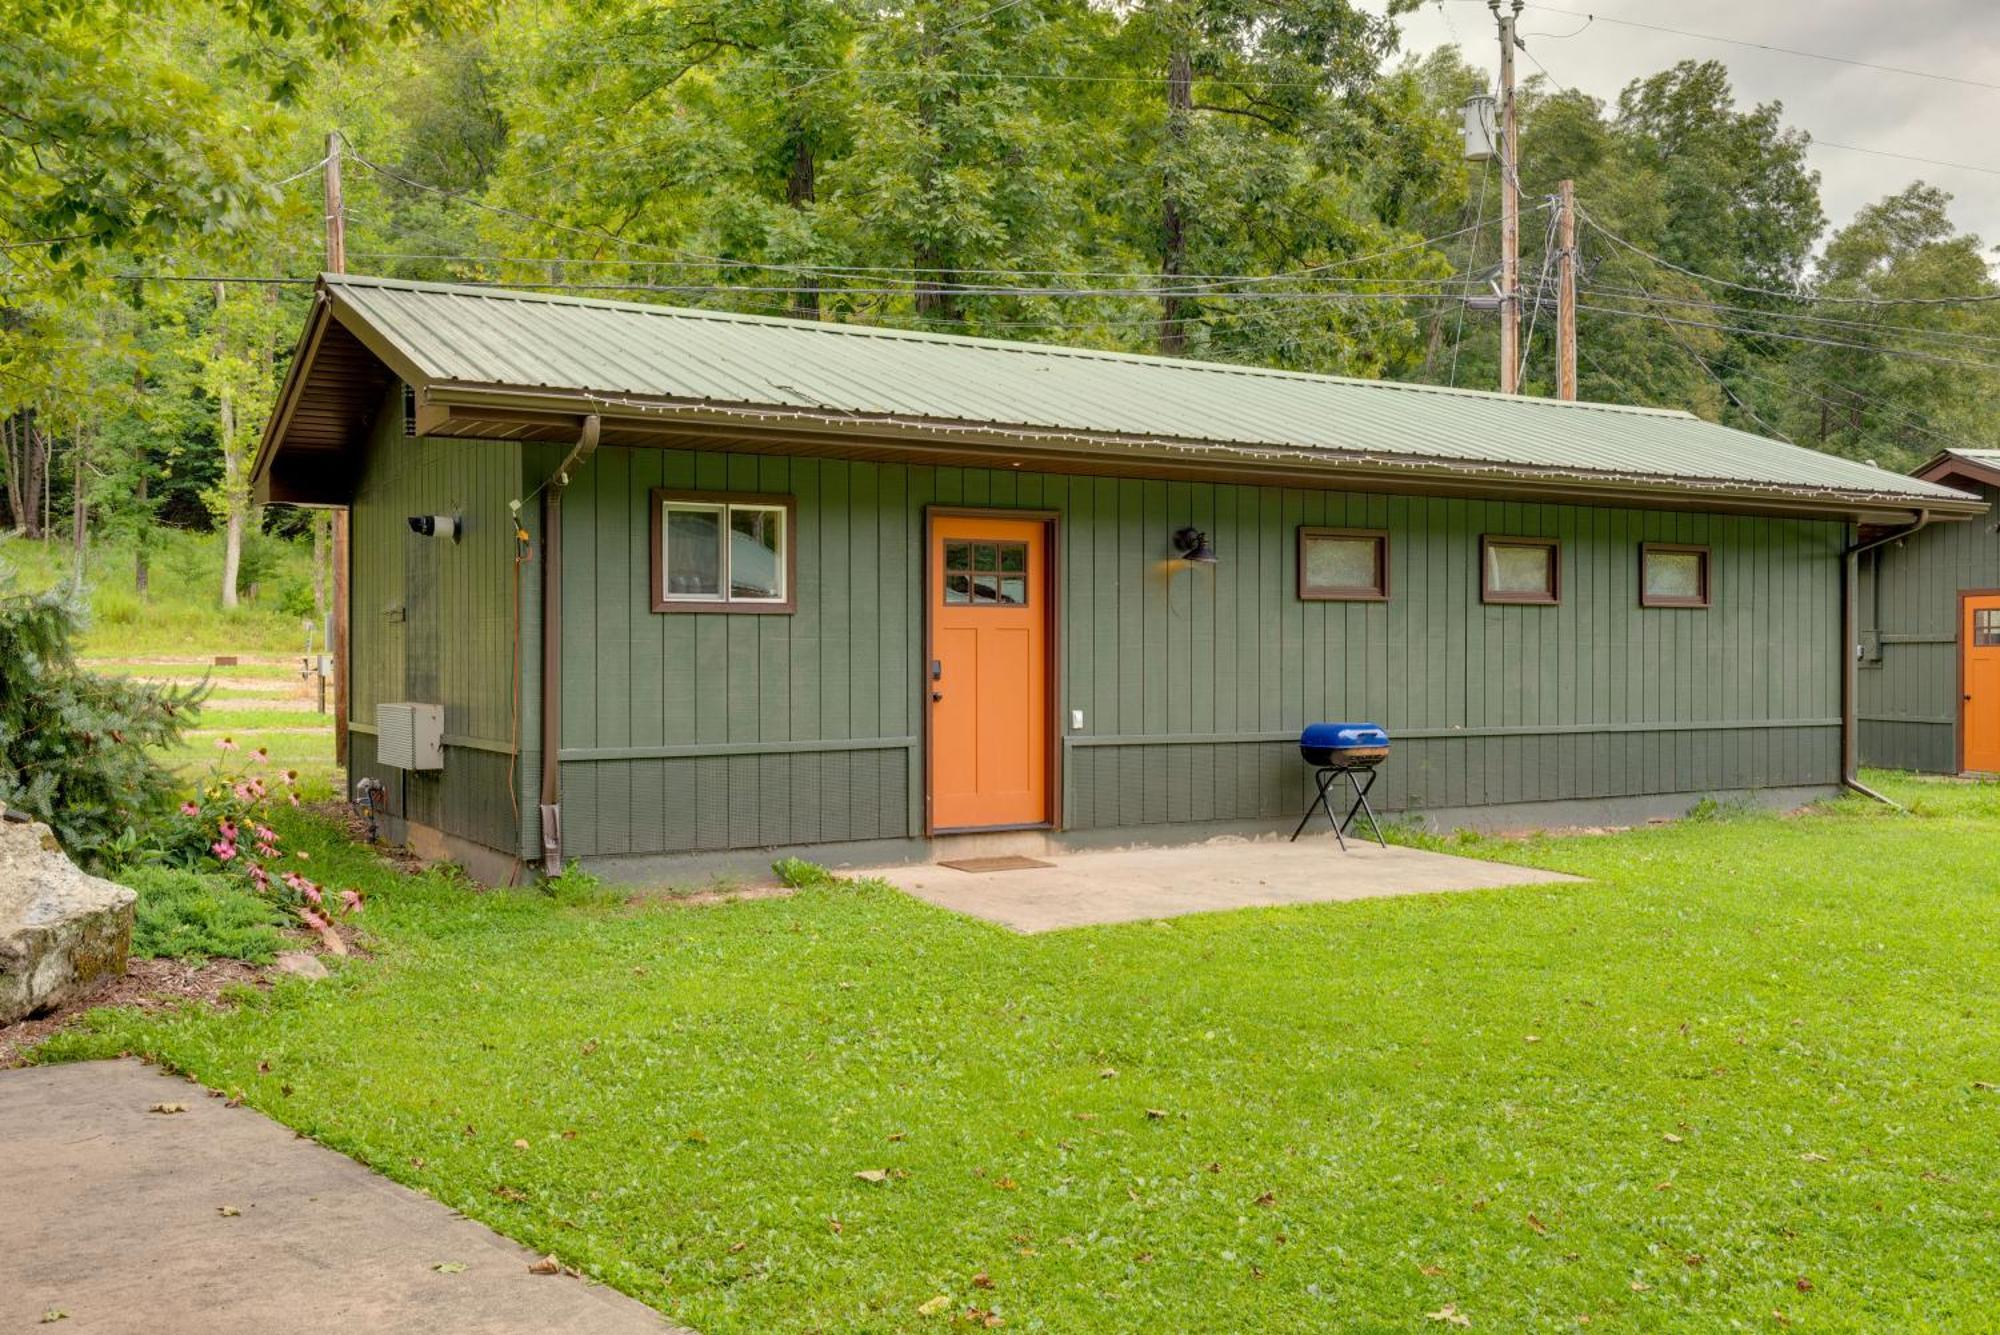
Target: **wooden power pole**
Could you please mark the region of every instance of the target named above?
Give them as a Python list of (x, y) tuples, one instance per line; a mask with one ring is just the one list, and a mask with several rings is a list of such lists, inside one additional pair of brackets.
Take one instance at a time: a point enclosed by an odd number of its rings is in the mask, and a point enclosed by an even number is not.
[(1577, 259), (1575, 224), (1575, 192), (1573, 179), (1559, 183), (1558, 218), (1559, 269), (1558, 306), (1558, 395), (1560, 399), (1573, 401), (1578, 398), (1577, 349)]
[(1516, 28), (1525, 0), (1510, 0), (1511, 12), (1503, 12), (1503, 0), (1489, 0), (1489, 6), (1498, 21), (1500, 45), (1500, 157), (1502, 181), (1500, 330), (1500, 392), (1518, 394), (1521, 365), (1520, 334), (1520, 188), (1515, 89)]
[[(349, 755), (350, 672), (349, 667), (349, 510), (344, 506), (331, 511), (331, 560), (332, 564), (331, 631), (324, 648), (331, 662), (334, 685), (334, 743), (336, 765), (346, 766)], [(341, 182), (342, 141), (337, 130), (327, 134), (324, 170), (325, 200), (325, 263), (327, 272), (337, 274), (346, 272), (343, 198)]]

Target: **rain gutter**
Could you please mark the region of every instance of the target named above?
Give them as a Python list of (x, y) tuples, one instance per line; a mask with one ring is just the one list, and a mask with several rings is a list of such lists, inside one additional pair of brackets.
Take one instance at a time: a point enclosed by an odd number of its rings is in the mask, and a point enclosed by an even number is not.
[(542, 501), (543, 548), (541, 645), (542, 657), (540, 713), (541, 753), (539, 816), (541, 825), (544, 875), (555, 876), (562, 871), (560, 752), (561, 741), (562, 591), (562, 499), (572, 475), (596, 451), (601, 429), (601, 417), (592, 413), (583, 419), (577, 442), (544, 485)]
[(1930, 509), (1919, 509), (1915, 522), (1883, 537), (1846, 546), (1841, 555), (1843, 640), (1841, 734), (1841, 786), (1900, 811), (1907, 810), (1892, 799), (1861, 782), (1858, 776), (1858, 557), (1865, 553), (1907, 538), (1930, 525), (1934, 517)]

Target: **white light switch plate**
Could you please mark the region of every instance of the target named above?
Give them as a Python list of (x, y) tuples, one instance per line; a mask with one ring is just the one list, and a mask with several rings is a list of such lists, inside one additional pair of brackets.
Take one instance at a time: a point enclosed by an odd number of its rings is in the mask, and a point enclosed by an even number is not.
[(1074, 708), (1071, 712), (1071, 726), (1073, 731), (1081, 731), (1084, 727), (1084, 710)]

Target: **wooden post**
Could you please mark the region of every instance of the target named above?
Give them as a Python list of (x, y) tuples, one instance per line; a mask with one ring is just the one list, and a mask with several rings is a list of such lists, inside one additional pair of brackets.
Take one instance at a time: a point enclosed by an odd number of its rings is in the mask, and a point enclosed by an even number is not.
[(1500, 41), (1500, 156), (1502, 184), (1499, 392), (1518, 394), (1521, 365), (1520, 330), (1520, 187), (1516, 113), (1514, 58), (1517, 20), (1524, 7), (1524, 0), (1511, 0), (1512, 13), (1502, 14), (1502, 0), (1489, 0), (1489, 5), (1498, 20)]
[[(333, 509), (331, 520), (332, 589), (330, 634), (324, 648), (331, 658), (334, 681), (334, 733), (336, 765), (346, 766), (349, 758), (350, 677), (349, 642), (350, 533), (348, 508)], [(344, 209), (340, 176), (342, 143), (338, 131), (329, 131), (326, 140), (325, 175), (325, 270), (336, 274), (345, 272)]]
[(1578, 398), (1577, 346), (1577, 257), (1575, 231), (1575, 195), (1573, 179), (1560, 182), (1559, 192), (1558, 391), (1559, 399), (1573, 401)]
[(341, 181), (341, 140), (337, 130), (327, 134), (324, 170), (325, 214), (325, 264), (327, 272), (342, 273), (346, 272), (344, 240), (344, 206)]

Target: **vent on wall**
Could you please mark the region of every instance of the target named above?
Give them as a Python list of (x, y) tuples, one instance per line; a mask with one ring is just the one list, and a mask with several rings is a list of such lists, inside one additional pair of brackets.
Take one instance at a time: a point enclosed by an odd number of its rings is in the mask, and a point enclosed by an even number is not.
[(411, 771), (434, 771), (442, 769), (442, 742), (443, 710), (441, 705), (400, 702), (378, 704), (376, 709), (377, 729), (377, 762), (385, 766)]
[(416, 409), (416, 398), (413, 387), (407, 383), (402, 386), (402, 404), (405, 438), (414, 438), (417, 434)]

